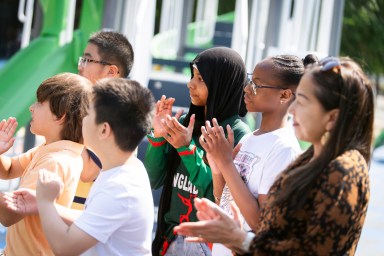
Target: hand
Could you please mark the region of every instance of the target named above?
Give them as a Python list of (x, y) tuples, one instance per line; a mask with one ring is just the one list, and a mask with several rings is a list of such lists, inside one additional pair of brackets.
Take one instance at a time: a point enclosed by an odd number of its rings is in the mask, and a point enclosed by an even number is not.
[[(241, 238), (244, 238), (246, 233), (241, 229), (239, 218), (240, 214), (239, 210), (235, 204), (231, 204), (231, 209), (233, 213), (233, 217), (226, 213), (218, 206), (209, 200), (204, 198), (203, 199), (195, 198), (194, 203), (197, 210), (197, 216), (199, 220), (198, 222), (184, 222), (174, 228), (174, 231), (178, 234), (188, 236), (186, 240), (190, 242), (196, 242), (203, 243), (201, 242), (221, 243), (234, 248), (238, 246), (241, 247), (242, 242)], [(239, 236), (239, 240), (236, 236)]]
[(232, 158), (233, 160), (237, 157), (236, 156), (240, 150), (242, 145), (241, 143), (238, 143), (235, 147), (232, 152)]
[(182, 113), (183, 112), (179, 112), (173, 117), (167, 115), (165, 119), (162, 119), (163, 131), (163, 136), (175, 149), (179, 148), (183, 146), (187, 146), (191, 143), (193, 130), (195, 121), (195, 115), (193, 114), (190, 119), (190, 121), (188, 127), (184, 127), (183, 125), (179, 123), (178, 119), (179, 119)]
[(202, 134), (199, 139), (201, 145), (210, 157), (210, 159), (217, 163), (227, 160), (226, 161), (232, 162), (232, 157), (234, 141), (234, 135), (232, 130), (228, 124), (227, 127), (228, 138), (226, 138), (223, 128), (217, 122), (216, 117), (212, 120), (213, 126), (212, 128), (209, 121), (206, 121), (206, 125), (201, 127)]
[(166, 118), (167, 115), (172, 115), (172, 107), (176, 99), (172, 98), (168, 98), (168, 100), (165, 95), (162, 95), (161, 99), (156, 103), (156, 109), (155, 114), (153, 120), (154, 136), (157, 137), (162, 137), (163, 131), (163, 126), (161, 122), (162, 119)]
[(60, 193), (61, 189), (62, 191), (63, 184), (60, 178), (57, 174), (44, 169), (40, 169), (42, 170), (39, 170), (39, 178), (37, 182), (36, 196), (39, 203), (44, 201), (47, 202), (54, 202)]
[(28, 215), (37, 214), (38, 212), (36, 197), (36, 191), (31, 189), (23, 188), (20, 189), (12, 192), (5, 193), (4, 196), (4, 201), (8, 209), (15, 212), (15, 213), (23, 215)]
[(0, 123), (0, 154), (2, 154), (6, 152), (13, 146), (15, 140), (14, 136), (13, 138), (15, 132), (18, 125), (17, 120), (13, 117), (9, 117), (7, 121), (3, 119)]

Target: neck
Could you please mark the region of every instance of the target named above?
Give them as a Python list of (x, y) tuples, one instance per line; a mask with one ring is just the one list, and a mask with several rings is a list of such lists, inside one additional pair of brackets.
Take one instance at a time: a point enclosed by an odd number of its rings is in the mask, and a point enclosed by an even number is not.
[(116, 150), (114, 151), (109, 151), (101, 153), (100, 155), (95, 152), (100, 158), (101, 162), (102, 162), (103, 170), (107, 170), (120, 166), (127, 164), (130, 160), (134, 157), (133, 152), (127, 151)]
[(282, 117), (278, 118), (274, 116), (268, 115), (264, 115), (263, 113), (261, 124), (259, 129), (254, 132), (254, 135), (259, 135), (274, 131), (278, 129), (286, 127), (288, 123), (287, 120), (287, 114)]

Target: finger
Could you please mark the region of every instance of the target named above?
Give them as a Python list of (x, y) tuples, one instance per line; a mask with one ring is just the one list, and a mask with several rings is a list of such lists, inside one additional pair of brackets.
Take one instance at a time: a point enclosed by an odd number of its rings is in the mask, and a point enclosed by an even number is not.
[(185, 127), (180, 123), (176, 117), (172, 117), (171, 119), (173, 130), (175, 130), (175, 132), (183, 132), (185, 129)]
[(6, 120), (4, 119), (2, 119), (0, 123), (0, 131), (3, 130), (4, 124), (5, 126)]
[(190, 118), (190, 121), (188, 126), (188, 130), (191, 132), (193, 131), (195, 122), (195, 114), (192, 114)]
[(227, 128), (227, 132), (228, 136), (227, 139), (233, 149), (234, 141), (234, 133), (229, 124), (228, 124), (226, 128)]
[(208, 119), (205, 123), (205, 127), (207, 131), (207, 134), (210, 135), (214, 135), (214, 130), (213, 132), (212, 127), (209, 120)]
[(219, 124), (216, 118), (213, 118), (212, 121), (212, 123), (216, 133), (218, 134), (216, 135), (220, 134), (220, 135), (225, 137), (225, 134), (222, 127)]
[(205, 145), (207, 146), (205, 147), (210, 147), (210, 146), (212, 143), (212, 139), (209, 135), (207, 131), (206, 127), (202, 126), (201, 129), (202, 134), (201, 134), (200, 138), (201, 136), (203, 140)]
[(8, 148), (12, 147), (14, 143), (16, 138), (13, 138), (11, 139), (7, 142), (6, 147)]
[(167, 115), (165, 119), (164, 117), (164, 127), (168, 135), (171, 135), (171, 137), (176, 135), (176, 129), (174, 125), (173, 121), (170, 115)]
[(241, 143), (238, 143), (234, 149), (233, 148), (232, 155), (232, 159), (235, 159), (236, 156), (240, 150), (242, 145)]
[(171, 97), (167, 99), (166, 98), (164, 102), (168, 109), (170, 107), (171, 109), (175, 101), (175, 100), (176, 99)]
[(16, 124), (17, 126), (17, 123), (16, 118), (12, 117), (9, 117), (6, 123), (8, 129), (11, 129), (15, 127)]
[(211, 216), (206, 213), (201, 211), (197, 211), (196, 215), (198, 219), (198, 220), (203, 221), (208, 220), (212, 220)]
[(184, 111), (183, 109), (179, 109), (175, 115), (175, 117), (178, 121), (179, 120)]

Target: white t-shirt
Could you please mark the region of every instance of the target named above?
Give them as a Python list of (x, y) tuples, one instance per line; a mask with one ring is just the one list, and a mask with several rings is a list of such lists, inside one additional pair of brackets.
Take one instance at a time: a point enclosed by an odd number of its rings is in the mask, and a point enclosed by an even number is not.
[(81, 216), (74, 223), (75, 225), (99, 241), (96, 245), (84, 253), (84, 255), (151, 255), (152, 228), (153, 228), (154, 213), (153, 200), (148, 175), (142, 162), (135, 157), (132, 157), (127, 164), (108, 170), (101, 172), (91, 189), (85, 204), (85, 209)]
[[(257, 198), (259, 194), (268, 194), (269, 189), (273, 184), (277, 176), (301, 153), (301, 149), (293, 131), (292, 127), (286, 127), (271, 132), (256, 136), (251, 133), (244, 136), (239, 143), (242, 143), (240, 150), (234, 159), (234, 163), (243, 180), (253, 195)], [(225, 185), (221, 196), (220, 207), (231, 215), (230, 203), (234, 200), (227, 185)], [(221, 244), (214, 244), (213, 247), (212, 255), (232, 255), (230, 250)], [(244, 229), (248, 231), (252, 230), (241, 215)]]

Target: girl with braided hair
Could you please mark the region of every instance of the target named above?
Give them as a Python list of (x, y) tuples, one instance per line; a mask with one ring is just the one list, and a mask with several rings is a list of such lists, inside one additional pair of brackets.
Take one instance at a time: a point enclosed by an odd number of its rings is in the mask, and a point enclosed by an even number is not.
[[(253, 132), (243, 137), (237, 146), (235, 159), (231, 160), (233, 146), (230, 128), (228, 126), (228, 139), (226, 139), (215, 119), (213, 121), (213, 127), (208, 123), (202, 127), (201, 145), (206, 150), (213, 175), (214, 194), (216, 202), (225, 212), (230, 213), (230, 204), (234, 201), (240, 209), (243, 226), (246, 231), (256, 230), (258, 226), (260, 213), (266, 200), (269, 190), (275, 179), (301, 152), (300, 147), (288, 118), (287, 109), (294, 100), (296, 88), (304, 72), (304, 61), (307, 63), (317, 60), (310, 54), (303, 60), (293, 55), (277, 55), (263, 60), (257, 64), (247, 86), (244, 89), (244, 98), (248, 112), (259, 112), (263, 117), (259, 128)], [(231, 251), (222, 244), (213, 244), (213, 255), (232, 255)]]

